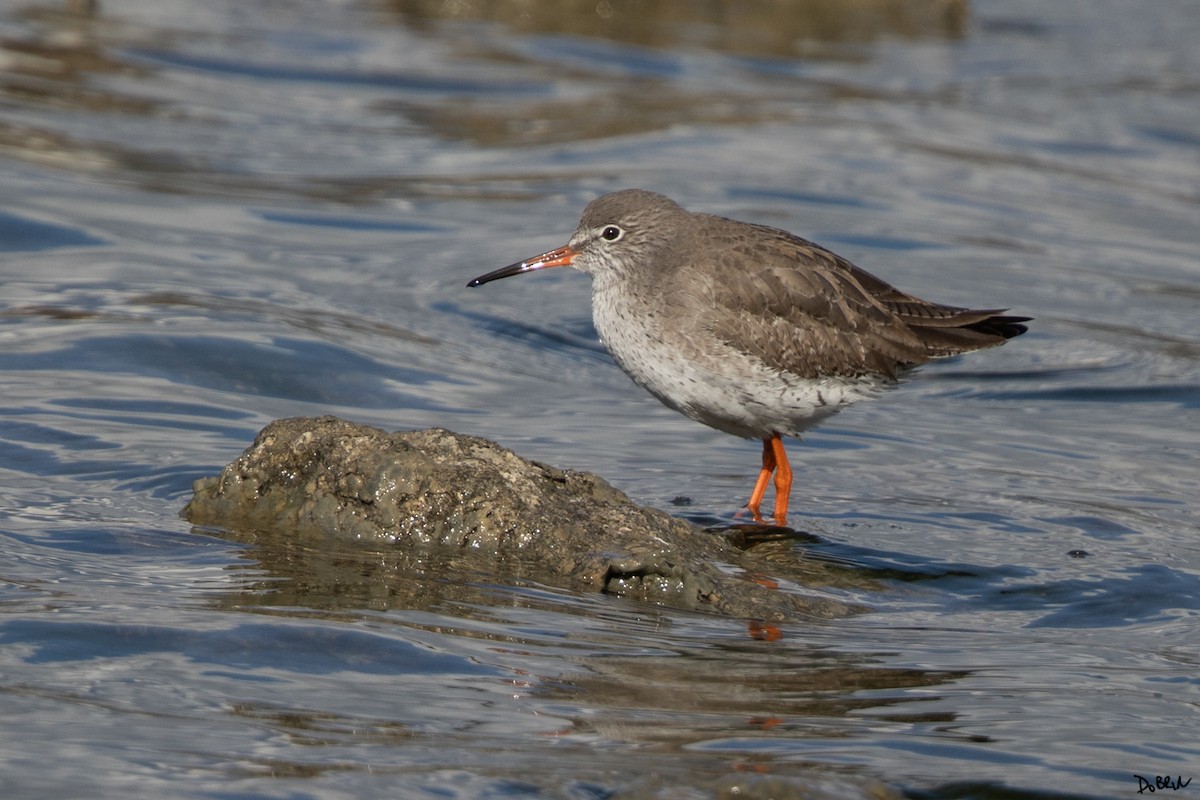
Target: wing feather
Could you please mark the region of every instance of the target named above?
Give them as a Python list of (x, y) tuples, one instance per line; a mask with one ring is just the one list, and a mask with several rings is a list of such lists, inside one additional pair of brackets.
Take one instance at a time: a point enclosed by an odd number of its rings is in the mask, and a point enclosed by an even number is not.
[(722, 309), (707, 320), (712, 334), (730, 347), (759, 359), (770, 368), (807, 378), (879, 374), (893, 379), (900, 370), (940, 357), (996, 345), (1024, 331), (1027, 318), (1004, 316), (1001, 309), (976, 310), (938, 304), (905, 293), (820, 246), (778, 229), (754, 226), (769, 236), (752, 238), (730, 236), (706, 242), (706, 258), (716, 257), (722, 269), (711, 274), (712, 308)]

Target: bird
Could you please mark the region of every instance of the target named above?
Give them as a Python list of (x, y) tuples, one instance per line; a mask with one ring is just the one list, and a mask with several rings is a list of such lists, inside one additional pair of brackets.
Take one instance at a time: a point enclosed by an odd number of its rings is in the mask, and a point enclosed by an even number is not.
[(904, 292), (831, 251), (785, 230), (687, 210), (665, 195), (642, 189), (622, 189), (591, 200), (566, 245), (473, 278), (468, 287), (547, 268), (571, 267), (591, 276), (593, 325), (616, 363), (637, 383), (670, 408), (720, 431), (762, 441), (761, 466), (746, 508), (761, 523), (761, 504), (774, 477), (774, 522), (785, 526), (793, 477), (782, 437), (794, 437), (854, 402), (877, 396), (910, 370), (928, 361), (997, 345), (1026, 332), (1030, 317), (1006, 315), (1007, 309), (974, 309), (934, 303)]

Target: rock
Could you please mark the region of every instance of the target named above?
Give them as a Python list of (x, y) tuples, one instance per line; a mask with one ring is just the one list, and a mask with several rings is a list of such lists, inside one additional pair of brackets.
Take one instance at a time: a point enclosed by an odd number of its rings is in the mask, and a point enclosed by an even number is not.
[(506, 575), (519, 563), (523, 578), (568, 588), (587, 588), (688, 609), (700, 609), (760, 620), (781, 621), (801, 616), (837, 617), (859, 610), (830, 599), (783, 591), (745, 577), (748, 573), (779, 572), (779, 563), (762, 561), (721, 537), (657, 510), (641, 507), (597, 476), (530, 462), (488, 440), (437, 429), (391, 433), (328, 416), (279, 420), (264, 428), (245, 452), (215, 477), (196, 480), (193, 497), (181, 513), (193, 524), (251, 535), (287, 536), (305, 540), (354, 540), (401, 548), (454, 552), (474, 570), (503, 562)]

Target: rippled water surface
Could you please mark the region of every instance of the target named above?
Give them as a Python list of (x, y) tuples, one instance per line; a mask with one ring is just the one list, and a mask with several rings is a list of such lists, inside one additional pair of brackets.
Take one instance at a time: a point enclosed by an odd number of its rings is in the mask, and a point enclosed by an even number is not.
[[(661, 2), (63, 2), (16, 0), (0, 6), (0, 794), (4, 797), (631, 797), (778, 796), (776, 780), (843, 798), (877, 781), (911, 798), (1122, 797), (1167, 774), (1200, 786), (1200, 54), (1200, 14), (1192, 1), (1067, 3), (1019, 2), (676, 4)], [(749, 637), (746, 622), (646, 606), (503, 570), (470, 573), (446, 557), (332, 544), (322, 551), (192, 529), (177, 516), (195, 479), (216, 473), (272, 418), (329, 413), (391, 429), (440, 426), (493, 438), (529, 458), (599, 473), (640, 501), (710, 524), (732, 521), (753, 477), (759, 447), (698, 426), (647, 397), (607, 358), (590, 324), (588, 279), (565, 269), (465, 290), (469, 277), (564, 243), (588, 199), (627, 185), (661, 190), (693, 208), (785, 227), (823, 243), (909, 291), (949, 303), (1007, 307), (1036, 318), (1030, 333), (1004, 347), (926, 368), (899, 391), (841, 414), (789, 448), (798, 473), (790, 522), (813, 535), (770, 556), (842, 563), (853, 588), (822, 590), (876, 609), (848, 620), (786, 624), (775, 641)]]

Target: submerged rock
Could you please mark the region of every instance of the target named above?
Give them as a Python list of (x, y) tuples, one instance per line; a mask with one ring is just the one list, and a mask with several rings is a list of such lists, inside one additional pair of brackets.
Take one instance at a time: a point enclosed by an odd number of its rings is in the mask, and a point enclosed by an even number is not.
[(773, 621), (808, 615), (834, 618), (856, 610), (836, 601), (781, 591), (770, 580), (752, 581), (745, 572), (778, 572), (779, 564), (763, 562), (720, 537), (657, 510), (642, 507), (597, 476), (528, 461), (490, 441), (441, 429), (391, 433), (328, 416), (279, 420), (263, 429), (249, 448), (217, 476), (198, 480), (183, 516), (194, 524), (252, 535), (361, 541), (409, 549), (451, 550), (467, 558), (473, 570), (503, 563), (507, 574), (519, 563), (522, 577), (566, 588), (587, 588), (680, 607)]

